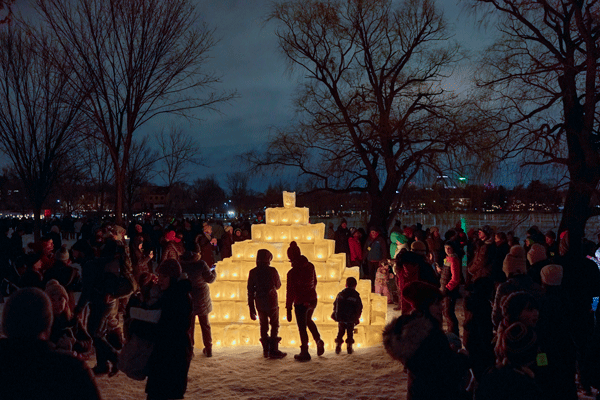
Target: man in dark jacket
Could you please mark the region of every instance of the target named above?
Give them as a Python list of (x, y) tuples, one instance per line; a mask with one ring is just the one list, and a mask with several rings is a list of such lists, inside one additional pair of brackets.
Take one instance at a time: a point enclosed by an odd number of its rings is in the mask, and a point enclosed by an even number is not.
[(347, 226), (347, 221), (344, 219), (342, 219), (338, 228), (335, 232), (334, 238), (335, 240), (335, 253), (345, 253), (347, 260), (347, 265), (350, 265), (349, 262), (350, 249), (348, 240), (351, 236), (350, 231)]
[[(255, 321), (258, 313), (260, 327), (261, 341), (263, 348), (263, 354), (265, 358), (279, 359), (284, 357), (288, 354), (279, 351), (278, 346), (281, 339), (278, 335), (279, 325), (279, 311), (277, 291), (281, 286), (280, 278), (277, 270), (269, 265), (273, 257), (271, 252), (265, 249), (258, 250), (256, 259), (257, 267), (253, 268), (249, 273), (247, 288), (248, 292), (248, 302), (251, 319)], [(271, 327), (271, 334), (269, 337), (269, 324)]]
[(27, 288), (15, 292), (9, 299), (4, 308), (2, 319), (2, 328), (6, 338), (0, 340), (0, 398), (4, 400), (30, 399), (35, 400), (47, 399), (66, 400), (84, 399), (95, 400), (100, 398), (94, 379), (90, 371), (83, 362), (68, 354), (53, 351), (48, 343), (53, 318), (51, 302), (47, 295), (39, 289)]
[(347, 332), (347, 337), (346, 341), (348, 355), (353, 353), (352, 345), (354, 341), (353, 337), (355, 325), (359, 324), (363, 306), (360, 295), (356, 290), (357, 283), (356, 279), (349, 276), (346, 280), (346, 288), (338, 294), (334, 303), (334, 310), (331, 318), (338, 323), (338, 334), (335, 341), (337, 345), (335, 350), (336, 354), (340, 354), (344, 336)]

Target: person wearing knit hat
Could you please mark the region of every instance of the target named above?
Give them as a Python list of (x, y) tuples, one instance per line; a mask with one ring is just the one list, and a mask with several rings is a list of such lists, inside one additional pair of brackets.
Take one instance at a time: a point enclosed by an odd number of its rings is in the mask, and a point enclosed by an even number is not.
[(526, 267), (526, 261), (525, 250), (520, 246), (512, 246), (509, 252), (506, 256), (503, 263), (503, 270), (507, 278), (511, 278), (513, 275), (520, 274), (525, 274), (527, 270)]
[(382, 336), (384, 348), (393, 359), (400, 361), (408, 372), (407, 399), (458, 399), (463, 397), (460, 383), (468, 372), (469, 365), (467, 356), (452, 351), (448, 338), (442, 329), (442, 295), (437, 287), (419, 281), (408, 284), (403, 291), (403, 295), (416, 307), (412, 312), (393, 319), (384, 329)]
[[(175, 281), (180, 277), (182, 273), (182, 269), (180, 264), (177, 260), (173, 259), (168, 259), (164, 261), (157, 267), (156, 272), (159, 278), (159, 284), (162, 290), (165, 290), (170, 286), (165, 283)], [(163, 284), (160, 284), (162, 280)]]
[(46, 285), (45, 292), (51, 300), (53, 315), (53, 322), (49, 339), (54, 344), (57, 349), (73, 352), (80, 354), (88, 353), (91, 349), (92, 345), (92, 339), (88, 332), (77, 317), (73, 315), (69, 301), (69, 296), (63, 286), (56, 280), (52, 279)]
[(179, 260), (179, 258), (185, 251), (183, 244), (179, 238), (174, 230), (169, 230), (164, 236), (162, 242), (161, 262), (162, 262), (168, 259), (172, 259)]
[[(281, 289), (281, 283), (278, 271), (270, 265), (273, 255), (268, 249), (259, 249), (257, 253), (256, 262), (256, 267), (250, 270), (247, 284), (249, 312), (251, 320), (256, 320), (258, 313), (260, 328), (261, 342), (263, 349), (263, 354), (264, 358), (281, 359), (287, 355), (279, 350), (279, 343), (282, 338), (278, 336), (279, 328), (279, 311), (277, 290)], [(269, 327), (270, 325), (271, 331), (269, 336)]]
[(426, 255), (427, 249), (426, 245), (423, 241), (415, 240), (411, 245), (411, 251), (424, 257)]
[(535, 283), (527, 273), (526, 269), (525, 250), (520, 246), (513, 246), (505, 259), (503, 266), (503, 270), (508, 278), (506, 282), (501, 283), (497, 288), (492, 311), (492, 321), (495, 327), (499, 325), (502, 319), (502, 303), (506, 296), (518, 291), (524, 291), (530, 293), (538, 300), (544, 291), (539, 284)]
[(541, 269), (541, 278), (545, 292), (539, 301), (539, 322), (535, 328), (538, 335), (540, 351), (547, 355), (548, 365), (544, 367), (544, 372), (536, 377), (539, 384), (546, 395), (547, 399), (555, 400), (570, 399), (577, 399), (577, 389), (575, 376), (577, 371), (576, 358), (576, 348), (573, 342), (573, 331), (572, 316), (567, 310), (567, 304), (564, 290), (561, 286), (563, 270), (562, 265), (550, 264)]
[(539, 400), (547, 398), (537, 384), (531, 365), (536, 362), (537, 352), (537, 338), (534, 330), (517, 321), (505, 329), (499, 340), (501, 344), (499, 348), (502, 361), (484, 375), (475, 393), (475, 398), (494, 400), (500, 399), (531, 400)]
[(542, 268), (551, 263), (547, 258), (547, 251), (546, 247), (535, 242), (527, 253), (528, 266), (527, 273), (532, 279), (535, 283), (541, 284), (540, 271), (541, 273)]
[(541, 269), (541, 282), (546, 286), (560, 286), (562, 282), (563, 274), (563, 270), (562, 266), (554, 264), (550, 264), (545, 266)]
[(193, 312), (191, 296), (192, 285), (182, 272), (182, 268), (179, 262), (173, 259), (169, 259), (162, 262), (157, 268), (158, 284), (161, 290), (160, 307), (160, 316), (155, 326), (155, 331), (160, 333), (153, 337), (153, 350), (147, 366), (148, 372), (146, 391), (149, 399), (183, 399), (187, 388), (188, 373), (193, 351), (192, 340), (189, 333), (190, 324), (193, 320)]
[(324, 344), (317, 327), (315, 323), (311, 318), (317, 305), (317, 294), (316, 290), (317, 278), (314, 266), (306, 257), (301, 255), (301, 252), (296, 242), (292, 241), (287, 251), (292, 267), (287, 274), (286, 297), (286, 308), (287, 312), (286, 317), (289, 323), (292, 321), (292, 307), (294, 308), (301, 344), (300, 348), (301, 352), (293, 357), (299, 361), (309, 361), (311, 357), (308, 351), (308, 338), (307, 327), (311, 333), (317, 346), (317, 356), (324, 354)]
[(48, 339), (51, 329), (53, 319), (51, 302), (46, 293), (38, 288), (25, 288), (13, 293), (5, 303), (2, 318), (2, 329), (6, 337), (0, 340), (0, 398), (9, 400), (24, 399), (63, 399), (67, 400), (84, 399), (95, 400), (100, 398), (94, 378), (84, 362), (67, 353), (55, 351)]
[[(441, 321), (442, 317), (441, 310), (441, 300), (443, 299), (443, 295), (437, 287), (422, 281), (415, 281), (408, 284), (403, 288), (402, 293), (403, 298), (407, 300), (413, 307), (415, 311), (422, 312), (428, 312), (438, 320)], [(440, 307), (433, 310), (430, 307), (440, 302)]]

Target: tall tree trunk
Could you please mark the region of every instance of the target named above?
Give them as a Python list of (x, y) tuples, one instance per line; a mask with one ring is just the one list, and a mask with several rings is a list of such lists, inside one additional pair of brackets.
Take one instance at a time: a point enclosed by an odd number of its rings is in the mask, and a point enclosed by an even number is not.
[(387, 236), (387, 228), (388, 220), (390, 212), (390, 208), (393, 198), (387, 198), (379, 194), (370, 196), (371, 204), (371, 209), (370, 218), (368, 223), (368, 227), (375, 227), (379, 228), (384, 236)]
[(114, 209), (115, 215), (115, 220), (116, 224), (122, 225), (123, 219), (122, 215), (123, 215), (124, 190), (125, 180), (125, 169), (121, 168), (119, 169), (115, 168), (115, 205)]

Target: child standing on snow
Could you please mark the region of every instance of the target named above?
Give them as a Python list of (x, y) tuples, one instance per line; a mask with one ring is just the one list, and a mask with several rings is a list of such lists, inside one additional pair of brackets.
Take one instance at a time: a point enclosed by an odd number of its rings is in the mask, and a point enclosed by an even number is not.
[(388, 283), (391, 278), (394, 278), (393, 272), (392, 272), (390, 267), (393, 262), (390, 260), (383, 260), (379, 262), (379, 266), (376, 273), (374, 288), (374, 293), (383, 295), (387, 297), (388, 304), (393, 304), (392, 294), (390, 293)]
[(353, 353), (352, 345), (354, 341), (353, 337), (355, 325), (359, 324), (359, 321), (363, 306), (360, 295), (356, 290), (357, 280), (351, 276), (346, 279), (346, 288), (338, 294), (334, 303), (334, 310), (331, 318), (338, 323), (338, 334), (336, 340), (336, 354), (340, 354), (344, 336), (347, 332), (347, 337), (346, 341), (348, 355)]

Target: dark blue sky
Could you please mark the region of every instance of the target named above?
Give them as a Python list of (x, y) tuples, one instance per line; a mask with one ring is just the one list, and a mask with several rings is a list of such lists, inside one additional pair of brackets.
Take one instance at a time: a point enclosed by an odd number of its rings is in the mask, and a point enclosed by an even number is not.
[[(291, 102), (301, 76), (288, 70), (285, 58), (278, 50), (274, 23), (264, 23), (272, 2), (268, 0), (197, 0), (198, 11), (204, 20), (212, 27), (216, 28), (216, 37), (220, 40), (212, 51), (207, 67), (222, 76), (222, 83), (217, 89), (237, 91), (241, 98), (220, 107), (220, 113), (200, 112), (201, 122), (178, 119), (156, 118), (141, 129), (141, 133), (153, 133), (174, 123), (195, 138), (201, 146), (201, 158), (206, 167), (193, 168), (189, 180), (213, 174), (220, 180), (224, 189), (226, 174), (244, 169), (237, 156), (247, 150), (264, 148), (271, 127), (283, 127), (295, 118)], [(474, 52), (483, 49), (489, 40), (485, 32), (476, 30), (473, 24), (461, 10), (461, 4), (456, 0), (437, 0), (458, 40), (466, 48)], [(269, 179), (253, 179), (250, 187), (260, 191), (265, 190)], [(501, 173), (505, 178), (500, 184), (511, 186), (515, 183), (513, 173)], [(29, 6), (30, 0), (17, 0), (18, 7), (30, 13)], [(455, 84), (462, 85), (465, 81), (464, 75)]]

